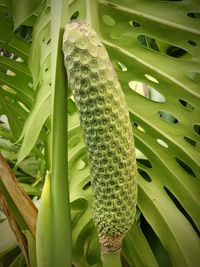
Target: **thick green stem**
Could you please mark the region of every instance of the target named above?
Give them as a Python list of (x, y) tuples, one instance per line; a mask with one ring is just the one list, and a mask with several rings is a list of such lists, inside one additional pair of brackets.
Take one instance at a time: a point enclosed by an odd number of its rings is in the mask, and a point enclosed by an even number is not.
[(68, 183), (67, 162), (67, 78), (64, 67), (64, 60), (62, 50), (62, 39), (65, 25), (67, 21), (67, 17), (68, 1), (64, 0), (51, 0), (51, 73), (52, 103), (51, 130), (48, 136), (46, 155), (48, 171), (46, 176), (41, 199), (39, 213), (37, 223), (36, 243), (37, 253), (37, 261), (38, 267), (53, 267), (57, 266), (62, 267), (67, 267), (72, 265), (72, 246), (70, 209)]
[(102, 252), (101, 254), (101, 258), (103, 267), (122, 267), (120, 255), (120, 251), (115, 251), (117, 252), (112, 252), (108, 253)]
[(51, 167), (51, 184), (52, 204), (54, 223), (53, 227), (54, 231), (52, 234), (54, 235), (54, 262), (51, 266), (57, 266), (62, 267), (71, 266), (72, 255), (71, 240), (71, 228), (70, 209), (68, 185), (67, 160), (67, 79), (64, 67), (64, 59), (61, 46), (64, 29), (67, 19), (67, 13), (68, 1), (64, 0), (52, 0), (51, 5), (52, 11), (51, 15), (52, 55), (51, 60), (53, 99), (52, 133), (52, 144)]

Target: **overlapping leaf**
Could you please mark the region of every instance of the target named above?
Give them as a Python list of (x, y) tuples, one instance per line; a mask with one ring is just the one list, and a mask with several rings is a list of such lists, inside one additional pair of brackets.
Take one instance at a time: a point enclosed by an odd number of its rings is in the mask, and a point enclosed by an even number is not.
[(50, 35), (50, 8), (45, 7), (39, 17), (34, 28), (33, 37), (33, 42), (31, 47), (31, 51), (29, 55), (29, 63), (33, 80), (33, 85), (36, 91), (35, 99), (33, 107), (29, 116), (22, 131), (21, 138), (24, 138), (21, 149), (18, 156), (18, 162), (21, 162), (30, 152), (33, 148), (37, 140), (43, 126), (49, 116), (51, 112), (51, 81), (50, 77), (51, 73), (50, 66), (50, 44), (51, 40)]
[(24, 122), (27, 117), (28, 111), (31, 107), (33, 100), (33, 91), (30, 85), (32, 79), (31, 78), (29, 70), (27, 67), (27, 58), (29, 51), (29, 44), (24, 40), (18, 36), (13, 31), (13, 18), (7, 6), (0, 1), (0, 19), (1, 23), (0, 32), (0, 65), (1, 63), (0, 72), (0, 84), (1, 88), (0, 93), (0, 115), (6, 115), (8, 119), (12, 133), (16, 140), (20, 136)]
[[(0, 239), (0, 256), (7, 253), (10, 250), (17, 246), (17, 242), (15, 237), (11, 229), (7, 220), (5, 219), (0, 222), (0, 230), (1, 234)], [(2, 217), (2, 214), (1, 215)]]

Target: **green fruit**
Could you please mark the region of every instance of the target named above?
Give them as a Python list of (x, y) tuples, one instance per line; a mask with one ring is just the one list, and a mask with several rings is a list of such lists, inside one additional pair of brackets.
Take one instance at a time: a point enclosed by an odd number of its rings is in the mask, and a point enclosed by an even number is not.
[(137, 183), (135, 176), (136, 172), (136, 165), (134, 143), (128, 108), (126, 104), (124, 95), (120, 85), (115, 71), (105, 48), (95, 32), (85, 22), (73, 21), (66, 26), (63, 41), (63, 49), (65, 61), (65, 65), (75, 101), (79, 112), (80, 122), (83, 129), (84, 138), (88, 151), (88, 155), (94, 195), (93, 215), (99, 238), (103, 251), (109, 252), (119, 250), (125, 233), (129, 230), (134, 221), (136, 209)]

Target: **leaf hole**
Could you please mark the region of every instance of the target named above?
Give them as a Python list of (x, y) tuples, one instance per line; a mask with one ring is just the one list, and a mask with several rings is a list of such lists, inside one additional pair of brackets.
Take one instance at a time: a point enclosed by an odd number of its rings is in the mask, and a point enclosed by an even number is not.
[(174, 117), (174, 116), (169, 113), (165, 111), (158, 111), (157, 113), (159, 114), (160, 118), (161, 118), (169, 123), (173, 124), (177, 124), (178, 123), (178, 119)]
[(196, 124), (192, 126), (194, 127), (193, 128), (195, 132), (199, 135), (200, 135), (200, 124)]
[(179, 99), (180, 104), (185, 108), (191, 111), (195, 110), (195, 108), (189, 103), (185, 100), (181, 99)]
[(9, 76), (14, 76), (12, 77), (16, 76), (16, 73), (4, 67), (0, 66), (0, 72), (1, 72)]
[(25, 61), (20, 57), (19, 57), (14, 60), (21, 63)]
[(157, 43), (155, 39), (145, 35), (138, 35), (137, 37), (137, 41), (143, 46), (150, 49), (155, 51), (159, 51), (159, 49)]
[(181, 204), (172, 192), (165, 186), (164, 187), (163, 186), (164, 190), (175, 205), (180, 212), (185, 216), (190, 223), (193, 228), (199, 237), (199, 235), (200, 233), (197, 227), (192, 219), (185, 209), (183, 207)]
[(30, 112), (30, 110), (28, 108), (23, 102), (19, 101), (18, 102), (18, 103), (25, 111)]
[(88, 189), (91, 185), (91, 181), (89, 181), (81, 188), (84, 190)]
[(136, 147), (136, 160), (137, 162), (145, 167), (146, 167), (150, 169), (152, 168), (152, 164), (151, 163), (144, 153), (138, 149)]
[(140, 131), (145, 133), (145, 132), (144, 128), (139, 125), (138, 123), (134, 122), (133, 125)]
[(134, 20), (130, 20), (129, 23), (129, 25), (133, 27), (140, 28), (141, 26), (142, 25), (138, 22)]
[(195, 41), (191, 40), (186, 41), (191, 45), (195, 47), (198, 45)]
[(149, 160), (148, 159), (138, 158), (135, 160), (142, 165), (148, 168), (152, 168), (152, 166)]
[(168, 148), (168, 144), (164, 141), (161, 139), (157, 139), (155, 140), (159, 143), (158, 144), (166, 148)]
[(166, 54), (169, 56), (176, 58), (181, 58), (183, 56), (188, 58), (192, 56), (187, 52), (187, 51), (182, 48), (174, 46), (169, 46), (166, 51)]
[[(8, 126), (8, 128), (11, 128), (9, 127), (9, 122), (8, 122), (8, 119), (6, 115), (2, 115), (0, 116), (0, 124), (2, 124), (2, 123), (5, 124), (6, 126)], [(6, 128), (7, 128), (7, 127)]]
[(28, 25), (20, 25), (15, 31), (16, 36), (17, 36), (22, 39), (28, 43), (31, 43), (32, 41), (32, 37), (33, 27)]
[(196, 141), (186, 136), (184, 136), (184, 138), (188, 143), (194, 147), (196, 147), (197, 143)]
[(51, 37), (47, 42), (46, 44), (49, 45), (51, 41)]
[(127, 71), (127, 67), (125, 65), (118, 61), (113, 61), (114, 67), (115, 65), (116, 70), (124, 72)]
[(20, 101), (18, 101), (18, 103), (22, 108), (28, 112), (30, 112), (29, 108), (22, 102)]
[(131, 89), (142, 96), (146, 98), (155, 102), (157, 102), (162, 103), (166, 101), (165, 97), (161, 94), (155, 89), (151, 87), (150, 88), (147, 84), (136, 81), (130, 81), (128, 84)]
[(12, 94), (15, 95), (17, 94), (17, 92), (9, 86), (5, 84), (1, 85), (1, 87), (3, 90)]
[[(158, 236), (154, 231), (151, 226), (147, 221), (142, 213), (141, 212), (140, 219), (140, 227), (145, 237), (148, 242), (158, 263), (158, 266), (162, 266), (173, 267), (173, 265), (171, 261), (171, 259), (167, 251), (162, 244), (162, 243), (158, 237)], [(153, 198), (152, 201), (154, 200)]]
[[(176, 58), (180, 58), (184, 56), (184, 59), (188, 58), (187, 59), (192, 57), (190, 53), (187, 52), (187, 51), (180, 47), (175, 46), (168, 44), (167, 43), (145, 35), (138, 35), (137, 37), (137, 41), (143, 46), (149, 49), (154, 51), (159, 52), (164, 55), (168, 55), (168, 56)], [(161, 50), (161, 47), (168, 47), (164, 49), (162, 48)]]
[(182, 169), (186, 171), (186, 172), (194, 177), (196, 177), (196, 175), (190, 166), (188, 165), (180, 159), (177, 157), (175, 157), (176, 162), (177, 162)]
[(149, 80), (155, 83), (159, 83), (159, 81), (155, 78), (147, 74), (145, 74), (145, 77)]
[(75, 11), (77, 12), (74, 12), (70, 18), (70, 21), (75, 20), (79, 17), (80, 12), (79, 11)]
[(76, 146), (78, 143), (79, 145), (80, 140), (81, 141), (80, 137), (76, 136), (72, 136), (74, 137), (70, 138), (68, 143), (70, 148), (72, 148)]
[(152, 180), (148, 173), (143, 170), (139, 168), (137, 170), (140, 175), (148, 182), (151, 182)]
[(15, 54), (11, 52), (10, 52), (7, 50), (0, 47), (0, 56), (2, 56), (16, 61), (22, 63), (20, 62), (24, 62), (24, 60), (22, 58)]
[(191, 12), (187, 13), (187, 17), (188, 16), (192, 18), (196, 18), (194, 19), (199, 18), (200, 18), (200, 12)]
[(49, 67), (45, 68), (45, 72), (47, 72), (49, 68), (47, 68)]
[(114, 26), (116, 22), (115, 21), (112, 17), (108, 15), (104, 15), (102, 18), (104, 23), (109, 26)]
[(16, 73), (8, 69), (6, 73), (8, 76), (16, 76)]

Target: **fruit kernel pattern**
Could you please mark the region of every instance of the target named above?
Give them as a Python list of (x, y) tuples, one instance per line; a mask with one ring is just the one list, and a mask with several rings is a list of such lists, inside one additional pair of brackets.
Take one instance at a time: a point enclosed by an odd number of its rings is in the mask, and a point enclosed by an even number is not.
[(119, 250), (125, 233), (129, 230), (133, 223), (136, 211), (137, 185), (136, 176), (136, 166), (134, 142), (127, 104), (116, 73), (105, 48), (95, 32), (88, 24), (82, 21), (73, 21), (66, 26), (63, 39), (63, 48), (65, 64), (68, 77), (78, 111), (81, 125), (83, 129), (84, 140), (87, 147), (94, 196), (93, 211), (94, 222), (96, 226), (100, 242), (104, 251), (110, 252)]

